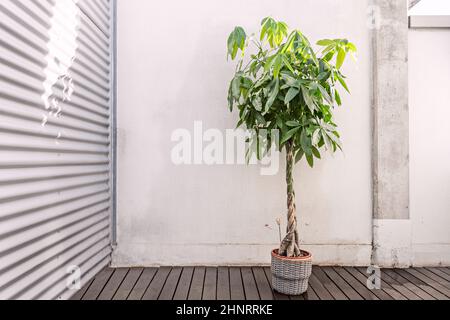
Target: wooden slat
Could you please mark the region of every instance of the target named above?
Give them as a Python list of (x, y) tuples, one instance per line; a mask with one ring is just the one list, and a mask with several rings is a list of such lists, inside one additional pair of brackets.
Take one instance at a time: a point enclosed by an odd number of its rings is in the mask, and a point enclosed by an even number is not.
[[(396, 300), (407, 300), (406, 294), (411, 294), (411, 292), (406, 291), (394, 281), (393, 283), (389, 278), (384, 272), (382, 269), (381, 274), (381, 287), (383, 291), (391, 297), (391, 299)], [(367, 272), (366, 274), (367, 269), (363, 268), (357, 268), (361, 273), (362, 274), (367, 277)]]
[(321, 268), (325, 273), (336, 285), (341, 290), (342, 290), (345, 295), (351, 300), (363, 300), (363, 299), (357, 292), (331, 267), (323, 267)]
[(174, 300), (187, 300), (192, 279), (194, 268), (192, 267), (184, 267), (177, 288), (174, 295)]
[(216, 268), (208, 267), (187, 268), (175, 267), (176, 268), (164, 267), (160, 268), (133, 268), (105, 269), (74, 295), (70, 300), (123, 300), (127, 299), (132, 300), (146, 299), (151, 300), (184, 300), (188, 299), (193, 300), (246, 300), (331, 300), (336, 299), (365, 300), (418, 300), (422, 299), (431, 300), (450, 300), (450, 283), (447, 279), (447, 274), (440, 268), (383, 269), (381, 275), (382, 290), (370, 290), (367, 286), (367, 276), (365, 268), (337, 267), (314, 267), (310, 278), (308, 292), (300, 296), (288, 296), (275, 292), (271, 286), (272, 275), (269, 267)]
[(318, 296), (310, 285), (309, 284), (307, 292), (303, 295), (303, 296), (305, 300), (320, 300)]
[(433, 272), (425, 268), (416, 268), (416, 270), (429, 277), (442, 285), (447, 288), (450, 288), (450, 281), (446, 280), (445, 278), (440, 276)]
[(432, 272), (438, 276), (446, 280), (446, 281), (450, 281), (450, 275), (449, 275), (441, 270), (437, 268), (425, 268), (428, 270)]
[(95, 277), (95, 278), (93, 282), (82, 298), (84, 300), (96, 300), (106, 284), (113, 273), (113, 269), (108, 268), (103, 270)]
[(217, 268), (208, 267), (206, 270), (204, 285), (203, 294), (202, 300), (216, 300), (217, 286)]
[(166, 281), (160, 295), (158, 299), (161, 300), (172, 300), (174, 296), (180, 276), (182, 271), (182, 267), (175, 267), (173, 268), (172, 268)]
[(157, 268), (145, 268), (141, 274), (138, 280), (131, 291), (127, 299), (130, 300), (141, 300), (145, 293), (149, 285), (153, 279), (158, 270)]
[(448, 275), (450, 275), (450, 268), (448, 267), (438, 267), (439, 271), (440, 270)]
[(435, 289), (447, 297), (447, 298), (450, 297), (449, 283), (442, 279), (434, 275), (434, 274), (430, 272), (428, 273), (432, 275), (427, 275), (423, 273), (428, 271), (423, 271), (419, 272), (419, 269), (407, 269), (405, 271), (416, 277)]
[(195, 267), (194, 272), (190, 289), (188, 297), (188, 300), (201, 300), (203, 291), (203, 287), (205, 274), (206, 272), (204, 267)]
[(119, 269), (115, 269), (113, 274), (98, 297), (98, 300), (112, 300), (116, 292), (127, 274), (129, 270), (128, 268), (117, 268)]
[(313, 267), (313, 273), (336, 300), (348, 300), (347, 296), (336, 286), (333, 282), (324, 272), (320, 267)]
[(232, 267), (229, 269), (230, 283), (230, 292), (231, 300), (245, 300), (245, 297), (240, 268)]
[(421, 299), (428, 300), (434, 300), (434, 298), (418, 287), (408, 281), (391, 270), (389, 269), (383, 269), (383, 278), (388, 282), (406, 297), (405, 299), (416, 300), (418, 299), (411, 296), (411, 292), (417, 296)]
[(217, 299), (220, 300), (230, 300), (230, 288), (229, 269), (226, 267), (219, 267), (218, 269), (218, 273), (217, 294)]
[(261, 300), (272, 300), (274, 299), (273, 294), (270, 283), (268, 281), (263, 268), (259, 267), (255, 267), (252, 269), (256, 283)]
[(246, 300), (260, 300), (259, 294), (253, 274), (252, 269), (249, 267), (243, 267), (245, 268), (241, 268), (241, 272), (243, 281), (244, 290), (246, 298)]
[(419, 287), (424, 291), (425, 291), (436, 299), (441, 300), (448, 300), (448, 298), (443, 294), (435, 289), (432, 284), (423, 281), (417, 278), (404, 270), (403, 270), (398, 269), (394, 271), (408, 280), (412, 283)]
[[(362, 286), (366, 287), (367, 288), (367, 275), (358, 271), (356, 268), (350, 267), (345, 267), (344, 269), (349, 273), (362, 284)], [(376, 296), (381, 300), (394, 300), (391, 296), (381, 289), (375, 289), (371, 290), (367, 289)]]
[[(274, 298), (274, 300), (289, 300), (289, 296), (282, 294), (272, 289)], [(272, 276), (270, 267), (266, 267), (265, 266), (264, 271), (268, 280), (271, 285), (272, 283)]]
[(312, 288), (319, 298), (321, 300), (334, 300), (334, 298), (333, 297), (323, 285), (317, 277), (313, 274), (310, 276), (309, 283), (309, 284)]
[(83, 296), (88, 289), (91, 284), (93, 283), (94, 279), (93, 277), (88, 283), (87, 283), (71, 297), (70, 300), (81, 300)]
[(160, 268), (159, 268), (156, 274), (147, 289), (143, 297), (142, 296), (142, 300), (157, 300), (161, 292), (169, 274), (172, 268), (168, 267), (162, 267)]
[(126, 300), (131, 292), (133, 288), (140, 276), (143, 270), (143, 268), (131, 268), (122, 283), (115, 294), (113, 298), (113, 300)]
[(362, 285), (356, 278), (351, 275), (348, 271), (341, 267), (337, 267), (333, 269), (355, 290), (356, 290), (361, 297), (366, 300), (379, 300), (379, 298), (365, 286)]

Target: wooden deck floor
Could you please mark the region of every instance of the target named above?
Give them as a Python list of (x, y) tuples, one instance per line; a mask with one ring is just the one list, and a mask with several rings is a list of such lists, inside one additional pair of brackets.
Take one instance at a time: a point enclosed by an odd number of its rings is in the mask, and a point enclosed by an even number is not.
[(307, 293), (299, 297), (281, 295), (272, 291), (270, 283), (270, 269), (261, 267), (221, 267), (217, 268), (209, 267), (163, 267), (159, 268), (135, 268), (105, 269), (73, 296), (72, 300), (274, 300), (349, 300), (450, 300), (450, 268), (419, 268), (403, 270), (397, 269), (383, 269), (382, 274), (382, 289), (370, 291), (366, 285), (367, 277), (365, 268), (335, 267), (313, 267), (313, 274), (310, 279), (310, 287)]

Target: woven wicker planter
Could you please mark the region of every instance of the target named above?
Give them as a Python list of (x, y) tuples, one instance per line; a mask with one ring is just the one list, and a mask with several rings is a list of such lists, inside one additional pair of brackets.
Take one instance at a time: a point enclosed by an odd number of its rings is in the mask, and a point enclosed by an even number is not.
[(278, 250), (274, 250), (272, 253), (272, 262), (271, 266), (272, 278), (272, 285), (274, 290), (280, 293), (288, 295), (301, 295), (307, 291), (309, 278), (312, 272), (312, 258), (311, 254), (305, 251), (302, 251), (304, 256), (297, 258), (291, 258), (283, 257), (278, 255)]

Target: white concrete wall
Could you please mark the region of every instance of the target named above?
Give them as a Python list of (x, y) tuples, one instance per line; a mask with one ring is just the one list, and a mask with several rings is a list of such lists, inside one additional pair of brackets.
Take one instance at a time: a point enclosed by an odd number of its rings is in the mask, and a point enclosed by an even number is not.
[(296, 167), (296, 185), (301, 226), (301, 236), (306, 248), (312, 250), (316, 263), (364, 265), (370, 263), (372, 211), (371, 172), (371, 120), (370, 111), (371, 65), (370, 31), (366, 26), (368, 1), (307, 0), (303, 1), (285, 0), (274, 2), (270, 0), (204, 0), (176, 1), (118, 0), (118, 244), (113, 259), (115, 265), (139, 265), (238, 264), (269, 263), (270, 250), (278, 245), (278, 232), (264, 227), (268, 224), (274, 227), (276, 217), (286, 212), (284, 172), (274, 177), (262, 177), (256, 167), (236, 166), (176, 166), (171, 163), (171, 133), (178, 128), (193, 130), (194, 121), (201, 120), (205, 128), (234, 129), (237, 115), (228, 113), (226, 102), (227, 87), (235, 66), (226, 62), (226, 40), (234, 25), (241, 25), (250, 31), (257, 31), (262, 18), (269, 15), (285, 20), (292, 27), (301, 28), (312, 41), (327, 37), (346, 37), (355, 42), (359, 49), (358, 63), (350, 62), (344, 67), (353, 95), (343, 95), (344, 106), (335, 113), (343, 136), (345, 153), (327, 157), (312, 170), (303, 165)]
[(411, 29), (409, 33), (409, 75), (410, 105), (410, 167), (411, 207), (413, 263), (417, 265), (432, 265), (441, 264), (450, 265), (450, 122), (450, 28), (446, 29)]

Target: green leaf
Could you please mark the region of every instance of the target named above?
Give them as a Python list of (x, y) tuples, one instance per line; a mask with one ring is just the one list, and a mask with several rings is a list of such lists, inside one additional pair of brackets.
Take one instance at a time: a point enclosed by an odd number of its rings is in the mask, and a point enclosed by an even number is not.
[(331, 73), (329, 72), (321, 72), (318, 77), (317, 80), (320, 81), (325, 81), (329, 78)]
[(306, 155), (311, 154), (311, 140), (309, 136), (307, 135), (307, 131), (305, 130), (303, 130), (301, 134), (300, 140), (302, 148)]
[(240, 91), (241, 77), (242, 76), (238, 75), (232, 80), (231, 86), (232, 90), (232, 94), (234, 98), (234, 99), (238, 100), (240, 97), (241, 92)]
[(263, 103), (261, 98), (260, 95), (258, 95), (254, 97), (252, 101), (252, 104), (257, 111), (261, 111), (262, 109)]
[(239, 26), (237, 26), (230, 35), (227, 42), (228, 50), (228, 55), (234, 60), (236, 57), (237, 53), (239, 49), (243, 51), (244, 51), (246, 40), (246, 34), (243, 28)]
[(358, 51), (357, 50), (356, 46), (352, 43), (349, 42), (347, 45), (347, 47), (350, 51), (354, 53)]
[(322, 95), (328, 103), (332, 104), (333, 102), (332, 98), (331, 97), (324, 87), (322, 85), (318, 84), (318, 87)]
[(267, 123), (265, 119), (259, 112), (255, 112), (255, 116), (259, 123), (263, 125), (266, 125)]
[(320, 129), (316, 129), (313, 134), (312, 139), (312, 145), (314, 146), (318, 146), (318, 143), (319, 145), (321, 139), (320, 134)]
[(315, 157), (319, 159), (321, 159), (321, 156), (319, 151), (316, 147), (312, 147), (312, 152)]
[(336, 62), (336, 68), (339, 69), (341, 68), (344, 62), (346, 57), (346, 53), (344, 49), (342, 48), (340, 48), (338, 52), (338, 54)]
[(311, 168), (315, 167), (314, 166), (314, 159), (312, 155), (306, 155), (306, 158), (308, 163)]
[(283, 136), (281, 141), (280, 143), (281, 145), (285, 143), (291, 139), (300, 129), (302, 127), (297, 127), (290, 130)]
[(295, 121), (287, 121), (286, 124), (287, 126), (292, 127), (296, 127), (300, 126), (300, 123), (299, 122), (294, 120)]
[(322, 46), (327, 46), (334, 45), (334, 41), (329, 39), (322, 39), (324, 40), (319, 40), (317, 43), (317, 45)]
[(295, 72), (289, 61), (287, 57), (283, 54), (282, 57), (284, 65), (286, 65), (287, 68), (294, 74), (295, 74)]
[(322, 136), (324, 140), (326, 149), (329, 151), (333, 150), (332, 149), (332, 142), (324, 130), (322, 130)]
[(298, 150), (295, 157), (295, 163), (298, 163), (303, 158), (304, 154), (305, 153), (301, 150)]
[(301, 86), (303, 97), (307, 106), (313, 114), (314, 110), (315, 112), (316, 107), (311, 97), (308, 89), (303, 86)]
[(341, 75), (337, 72), (335, 74), (338, 80), (344, 89), (349, 93), (351, 92), (349, 90), (346, 83)]
[(277, 55), (274, 61), (273, 66), (273, 74), (275, 78), (278, 78), (280, 73), (280, 71), (283, 66), (283, 60), (281, 55)]
[(275, 101), (276, 98), (279, 92), (279, 79), (277, 78), (273, 80), (274, 83), (265, 107), (265, 113), (267, 113)]
[(337, 90), (335, 90), (335, 99), (338, 105), (341, 106), (342, 104), (341, 98)]
[(269, 72), (274, 64), (276, 59), (278, 56), (279, 55), (274, 55), (272, 56), (268, 58), (267, 58), (266, 62), (264, 66), (264, 70), (265, 72)]
[(284, 103), (287, 105), (299, 94), (299, 90), (297, 88), (291, 87), (288, 91), (285, 97), (285, 99)]

